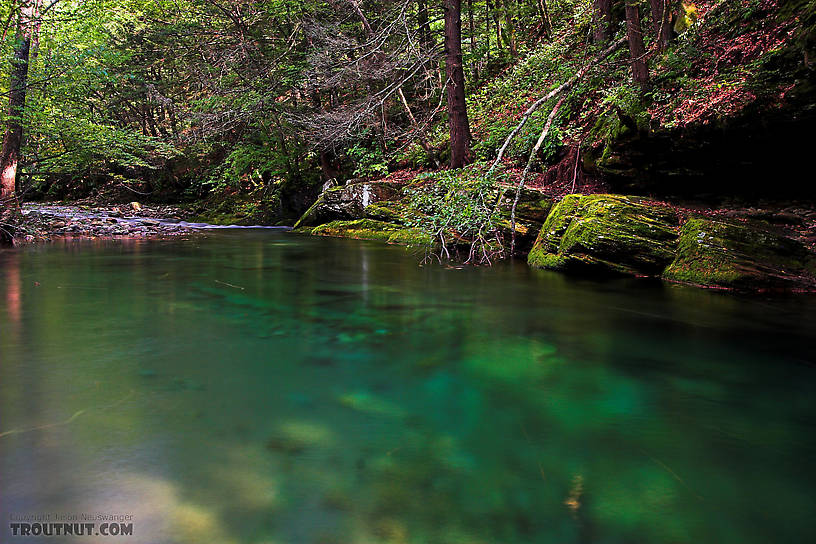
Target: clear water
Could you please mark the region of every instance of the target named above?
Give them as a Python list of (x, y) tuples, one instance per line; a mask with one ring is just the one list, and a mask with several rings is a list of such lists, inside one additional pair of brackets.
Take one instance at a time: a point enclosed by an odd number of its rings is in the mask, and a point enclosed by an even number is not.
[(418, 267), (419, 257), (401, 248), (366, 242), (302, 237), (290, 233), (242, 231), (169, 241), (72, 241), (0, 253), (0, 509), (2, 542), (38, 542), (36, 537), (10, 537), (10, 515), (120, 513), (133, 515), (134, 537), (45, 538), (45, 542), (236, 543), (755, 543), (816, 541), (816, 400), (815, 299), (745, 298), (635, 280), (595, 282), (530, 271), (521, 263), (485, 268)]

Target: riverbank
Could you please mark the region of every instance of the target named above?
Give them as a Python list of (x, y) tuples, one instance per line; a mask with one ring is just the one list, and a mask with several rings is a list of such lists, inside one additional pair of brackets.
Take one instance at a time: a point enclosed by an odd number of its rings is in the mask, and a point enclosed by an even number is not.
[[(778, 204), (767, 202), (750, 205), (726, 204), (715, 206), (689, 202), (674, 202), (643, 197), (601, 193), (587, 194), (556, 194), (550, 188), (524, 188), (517, 197), (514, 185), (500, 186), (503, 196), (499, 198), (497, 228), (504, 247), (499, 249), (506, 255), (514, 238), (515, 256), (526, 258), (530, 267), (596, 277), (623, 275), (655, 278), (698, 286), (726, 290), (804, 292), (816, 292), (816, 207), (806, 202)], [(295, 225), (295, 231), (308, 234), (374, 240), (424, 247), (430, 251), (440, 253), (439, 242), (426, 231), (416, 228), (422, 221), (407, 195), (416, 190), (416, 184), (386, 180), (353, 183), (327, 189)], [(466, 247), (471, 241), (448, 230), (447, 240)]]
[(24, 203), (19, 212), (11, 215), (9, 223), (13, 231), (14, 245), (18, 245), (50, 241), (55, 237), (74, 237), (115, 238), (119, 237), (142, 238), (176, 236), (196, 231), (195, 226), (184, 221), (186, 215), (183, 209), (168, 205), (151, 205), (135, 202), (117, 205), (102, 205), (56, 202), (43, 202), (41, 203)]
[[(507, 258), (513, 238), (516, 258), (524, 258), (531, 268), (553, 270), (574, 275), (604, 277), (625, 275), (654, 278), (714, 289), (761, 292), (816, 292), (816, 207), (806, 202), (707, 205), (604, 193), (605, 186), (581, 188), (589, 194), (570, 194), (567, 186), (555, 192), (553, 186), (525, 188), (519, 194), (514, 217), (511, 211), (517, 190), (512, 184), (500, 187), (504, 194), (498, 205), (501, 251)], [(421, 227), (420, 212), (412, 207), (407, 194), (417, 186), (413, 177), (391, 177), (376, 181), (355, 180), (345, 185), (327, 188), (295, 224), (295, 232), (318, 236), (329, 236), (380, 241), (423, 249), (426, 255), (442, 257), (444, 251), (466, 255), (468, 240), (452, 232), (446, 234), (455, 242), (443, 250), (435, 237)], [(213, 228), (259, 228), (263, 226), (238, 227), (188, 221), (199, 216), (181, 206), (134, 204), (61, 203), (24, 203), (16, 225), (15, 244), (45, 242), (57, 237), (126, 238), (162, 238), (194, 233)]]

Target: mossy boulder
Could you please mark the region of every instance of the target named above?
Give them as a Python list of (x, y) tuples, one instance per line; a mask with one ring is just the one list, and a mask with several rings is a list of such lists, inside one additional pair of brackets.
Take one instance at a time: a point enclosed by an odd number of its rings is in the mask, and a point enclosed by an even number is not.
[(498, 228), (501, 232), (505, 242), (509, 247), (513, 232), (515, 229), (515, 244), (516, 250), (522, 254), (529, 251), (533, 245), (541, 229), (541, 223), (530, 221), (525, 218), (516, 217), (514, 226), (511, 220), (508, 213), (507, 217), (503, 217), (498, 220), (496, 224)]
[(678, 234), (679, 217), (673, 210), (641, 198), (616, 195), (567, 195), (553, 208), (544, 224), (528, 257), (529, 266), (539, 268), (596, 273), (611, 273), (645, 275), (658, 275), (673, 260)]
[(400, 224), (408, 224), (417, 219), (419, 213), (409, 207), (405, 202), (395, 201), (384, 201), (371, 204), (365, 207), (364, 214), (366, 218), (382, 221)]
[(340, 220), (331, 222), (312, 228), (298, 228), (297, 232), (308, 232), (312, 235), (342, 237), (356, 239), (382, 241), (394, 244), (399, 244), (413, 246), (430, 246), (433, 242), (431, 237), (419, 229), (406, 227), (392, 223), (368, 219), (359, 219), (350, 221)]
[(336, 220), (362, 219), (365, 215), (364, 210), (369, 205), (377, 202), (398, 199), (401, 195), (400, 185), (392, 182), (356, 182), (347, 185), (329, 188), (322, 193), (314, 203), (295, 224), (295, 228), (303, 226), (314, 226)]
[(401, 226), (386, 222), (368, 219), (359, 219), (355, 220), (339, 220), (330, 222), (317, 226), (311, 230), (311, 235), (341, 237), (359, 239), (387, 241), (396, 232), (401, 230)]
[(689, 219), (681, 230), (676, 258), (664, 272), (663, 278), (700, 285), (749, 290), (766, 289), (816, 289), (816, 259), (803, 244), (770, 231), (762, 226), (731, 223), (699, 218)]
[(411, 246), (418, 246), (429, 247), (435, 244), (433, 237), (429, 234), (417, 228), (404, 228), (395, 232), (389, 237), (388, 242), (394, 244), (399, 244)]

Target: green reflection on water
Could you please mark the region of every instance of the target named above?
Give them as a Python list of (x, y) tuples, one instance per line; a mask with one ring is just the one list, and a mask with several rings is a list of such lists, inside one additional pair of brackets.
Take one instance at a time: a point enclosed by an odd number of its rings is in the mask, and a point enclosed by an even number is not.
[(733, 542), (808, 541), (814, 539), (814, 468), (812, 336), (816, 320), (811, 297), (782, 300), (728, 297), (697, 290), (632, 281), (593, 283), (508, 265), (483, 270), (416, 266), (419, 258), (398, 248), (352, 241), (305, 238), (283, 233), (227, 232), (180, 241), (69, 242), (0, 254), (0, 459), (1, 513), (121, 512), (134, 514), (135, 542), (189, 543), (544, 542)]

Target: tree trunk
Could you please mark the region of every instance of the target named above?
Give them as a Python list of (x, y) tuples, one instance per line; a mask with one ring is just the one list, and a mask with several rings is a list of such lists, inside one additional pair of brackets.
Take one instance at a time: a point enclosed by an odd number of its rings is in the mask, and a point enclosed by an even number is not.
[(653, 30), (659, 51), (664, 51), (668, 46), (671, 35), (671, 27), (670, 22), (671, 12), (670, 8), (671, 4), (670, 0), (650, 0), (650, 4), (652, 19)]
[(595, 43), (604, 43), (608, 41), (612, 34), (612, 27), (613, 23), (612, 12), (612, 0), (594, 0), (594, 24), (593, 39)]
[(468, 7), (469, 29), (470, 53), (473, 59), (472, 64), (473, 69), (472, 74), (474, 85), (479, 80), (478, 64), (475, 60), (476, 41), (474, 16), (472, 0), (467, 0)]
[(627, 32), (627, 36), (630, 52), (633, 81), (641, 85), (648, 83), (648, 68), (646, 62), (646, 53), (643, 41), (641, 21), (638, 6), (635, 4), (635, 0), (625, 0), (625, 11)]
[(372, 37), (374, 33), (373, 30), (364, 14), (361, 9), (357, 0), (349, 0), (350, 4), (357, 14), (361, 21), (367, 36), (368, 37)]
[(420, 41), (429, 52), (432, 47), (432, 37), (430, 29), (426, 0), (418, 0), (417, 12)]
[(490, 43), (490, 7), (489, 0), (485, 0), (485, 10), (484, 15), (486, 30), (485, 35), (487, 44), (486, 53), (486, 59), (485, 70), (489, 75), (490, 57), (490, 52), (491, 48)]
[(546, 0), (537, 0), (537, 5), (541, 19), (544, 28), (544, 32), (547, 37), (550, 37), (552, 30), (552, 25), (547, 5)]
[(467, 158), (470, 139), (470, 133), (465, 100), (465, 86), (461, 42), (461, 0), (444, 0), (444, 31), (445, 37), (447, 104), (450, 132), (451, 160), (450, 164), (452, 168), (460, 168), (464, 166)]
[(492, 15), (494, 23), (496, 34), (497, 49), (501, 51), (502, 47), (503, 39), (503, 31), (501, 23), (500, 12), (499, 14), (500, 8), (498, 2), (501, 0), (495, 0), (491, 10), (489, 0), (487, 2), (488, 8)]
[[(339, 171), (333, 163), (333, 153), (326, 150), (321, 147), (319, 151), (319, 157), (321, 169), (326, 181), (334, 179), (339, 175)], [(311, 100), (314, 110), (318, 112), (325, 111), (322, 104), (321, 96), (319, 90), (314, 90), (311, 94)]]
[(9, 86), (9, 116), (0, 154), (0, 202), (6, 204), (14, 199), (18, 174), (18, 166), (23, 133), (22, 120), (25, 108), (26, 90), (32, 39), (39, 15), (40, 0), (22, 0), (19, 9), (19, 21), (15, 48), (11, 68), (11, 76)]
[(505, 22), (503, 36), (510, 51), (511, 57), (515, 58), (517, 56), (516, 31), (514, 19), (515, 13), (514, 7), (510, 4), (511, 0), (497, 0), (497, 8), (499, 6)]

